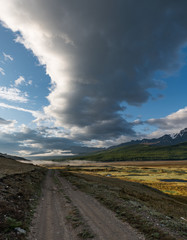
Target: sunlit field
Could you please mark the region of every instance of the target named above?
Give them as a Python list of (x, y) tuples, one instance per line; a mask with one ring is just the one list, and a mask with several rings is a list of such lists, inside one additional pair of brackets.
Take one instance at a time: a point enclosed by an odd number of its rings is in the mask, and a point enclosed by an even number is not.
[[(159, 167), (117, 167), (113, 166), (115, 167), (101, 167), (103, 168), (90, 167), (81, 169), (79, 170), (83, 173), (104, 176), (112, 178), (118, 178), (124, 180), (135, 182), (138, 182), (147, 185), (167, 193), (174, 195), (187, 196), (187, 168), (185, 167), (181, 168)], [(79, 169), (74, 169), (77, 170)]]
[(79, 189), (84, 192), (93, 196), (104, 205), (111, 210), (115, 212), (118, 217), (124, 221), (129, 223), (143, 233), (147, 238), (152, 240), (159, 239), (167, 240), (180, 239), (187, 239), (186, 223), (187, 219), (187, 211), (186, 207), (187, 201), (187, 161), (151, 161), (144, 162), (140, 161), (134, 162), (102, 162), (88, 163), (81, 162), (79, 166), (68, 164), (65, 166), (51, 166), (50, 168), (62, 169), (58, 172)]
[(177, 165), (177, 161), (170, 164), (169, 163), (165, 164), (158, 164), (158, 166), (153, 166), (149, 163), (142, 164), (138, 166), (140, 163), (133, 163), (133, 166), (123, 166), (123, 163), (115, 165), (115, 163), (109, 164), (106, 166), (99, 166), (94, 164), (93, 166), (70, 167), (70, 171), (82, 173), (91, 175), (107, 177), (108, 178), (117, 178), (128, 181), (134, 182), (138, 182), (152, 187), (171, 195), (187, 197), (187, 166), (185, 161), (184, 164)]

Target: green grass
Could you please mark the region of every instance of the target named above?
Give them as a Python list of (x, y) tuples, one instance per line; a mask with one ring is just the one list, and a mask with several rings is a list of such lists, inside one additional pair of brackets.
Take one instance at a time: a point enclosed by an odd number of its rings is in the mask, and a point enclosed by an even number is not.
[(128, 146), (118, 147), (100, 152), (92, 154), (85, 156), (76, 157), (75, 159), (85, 160), (102, 161), (136, 161), (167, 160), (182, 160), (187, 159), (187, 142), (184, 143), (171, 146), (157, 146), (141, 144)]
[(17, 227), (21, 227), (22, 225), (22, 221), (18, 221), (15, 219), (10, 217), (6, 217), (5, 220), (5, 224), (7, 227), (6, 226), (6, 231), (8, 231), (8, 232)]

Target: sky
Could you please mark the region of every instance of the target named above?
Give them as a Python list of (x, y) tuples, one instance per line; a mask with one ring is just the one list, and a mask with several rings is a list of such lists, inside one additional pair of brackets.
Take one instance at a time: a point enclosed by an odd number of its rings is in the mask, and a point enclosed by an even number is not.
[(100, 147), (107, 147), (136, 139), (158, 137), (170, 133), (176, 133), (187, 126), (187, 14), (187, 0), (181, 0), (140, 0), (78, 0), (12, 0), (6, 1), (0, 0), (1, 7), (0, 12), (0, 152), (22, 156), (30, 159), (44, 156), (71, 155)]

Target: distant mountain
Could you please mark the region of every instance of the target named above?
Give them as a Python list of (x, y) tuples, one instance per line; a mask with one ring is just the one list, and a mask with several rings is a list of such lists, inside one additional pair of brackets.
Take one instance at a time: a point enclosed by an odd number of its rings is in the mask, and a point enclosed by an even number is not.
[(80, 156), (75, 158), (78, 159), (86, 160), (103, 161), (132, 161), (143, 160), (147, 161), (151, 160), (155, 161), (156, 160), (187, 160), (187, 128), (182, 130), (177, 134), (168, 134), (163, 136), (159, 138), (138, 140), (125, 143), (115, 146), (113, 146), (103, 151), (95, 152), (97, 153), (92, 153), (86, 156)]
[(164, 146), (160, 146), (152, 144), (137, 144), (125, 146), (118, 147), (111, 149), (111, 148), (107, 150), (85, 156), (80, 156), (75, 158), (78, 159), (83, 160), (104, 161), (147, 161), (168, 160), (187, 160), (187, 142), (183, 143), (177, 144), (176, 145)]
[(119, 145), (113, 146), (109, 149), (112, 149), (118, 147), (133, 145), (139, 144), (143, 144), (159, 146), (167, 146), (179, 144), (185, 142), (187, 142), (187, 128), (186, 128), (175, 134), (169, 134), (163, 135), (163, 136), (159, 138), (147, 139), (137, 140), (133, 140), (129, 142), (123, 143)]

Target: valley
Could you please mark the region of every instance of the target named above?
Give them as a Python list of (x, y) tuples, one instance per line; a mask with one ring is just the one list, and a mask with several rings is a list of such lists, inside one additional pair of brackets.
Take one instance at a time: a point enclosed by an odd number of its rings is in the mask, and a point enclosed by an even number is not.
[(187, 229), (187, 214), (186, 210), (187, 202), (186, 188), (187, 174), (187, 161), (141, 161), (95, 162), (91, 161), (67, 162), (63, 167), (61, 162), (56, 162), (56, 165), (47, 165), (42, 167), (29, 164), (21, 163), (11, 159), (3, 159), (2, 162), (0, 185), (1, 196), (0, 201), (0, 214), (1, 218), (0, 227), (0, 239), (19, 239), (24, 240), (41, 239), (72, 239), (95, 239), (108, 240), (121, 239), (134, 240), (138, 239), (143, 240), (152, 240), (156, 239), (171, 240), (185, 240)]
[(109, 161), (154, 161), (169, 160), (167, 161), (174, 160), (186, 160), (187, 158), (187, 142), (183, 143), (181, 143), (176, 145), (166, 146), (160, 146), (148, 144), (128, 145), (106, 149), (105, 151), (96, 152), (89, 155), (83, 156), (77, 156), (73, 159), (85, 160), (100, 161), (108, 162)]

